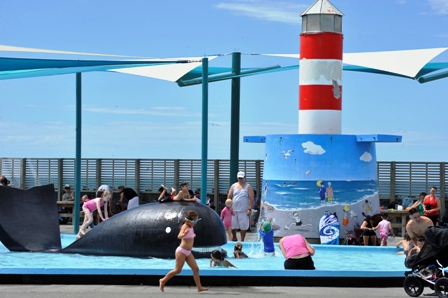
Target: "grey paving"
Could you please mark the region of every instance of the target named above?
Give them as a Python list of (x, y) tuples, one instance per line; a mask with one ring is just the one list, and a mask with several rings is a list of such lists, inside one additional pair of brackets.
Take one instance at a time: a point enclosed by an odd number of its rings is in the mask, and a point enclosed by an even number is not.
[[(148, 297), (183, 298), (203, 296), (204, 297), (255, 297), (259, 298), (306, 297), (327, 297), (336, 298), (359, 297), (383, 298), (384, 297), (409, 297), (402, 288), (344, 288), (310, 287), (211, 287), (208, 292), (197, 293), (196, 287), (180, 286), (167, 286), (163, 294), (157, 286), (121, 286), (109, 285), (110, 286), (99, 285), (0, 285), (0, 297), (5, 298), (85, 298), (89, 297), (102, 298), (127, 298)], [(424, 293), (431, 292), (428, 288)]]

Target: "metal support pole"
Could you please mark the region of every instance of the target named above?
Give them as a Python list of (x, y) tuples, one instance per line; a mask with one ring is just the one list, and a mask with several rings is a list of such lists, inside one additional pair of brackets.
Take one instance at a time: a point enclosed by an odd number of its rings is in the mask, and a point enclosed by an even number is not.
[(76, 73), (76, 148), (75, 171), (75, 178), (74, 201), (73, 220), (74, 232), (76, 235), (79, 231), (80, 207), (81, 181), (81, 135), (82, 123), (81, 119), (82, 111), (82, 80), (81, 73)]
[(201, 200), (201, 203), (206, 204), (207, 192), (207, 176), (208, 154), (208, 58), (203, 58), (202, 61), (202, 131), (201, 166), (201, 192), (200, 196)]
[[(237, 176), (239, 160), (239, 137), (240, 115), (240, 77), (232, 79), (231, 102), (231, 125), (230, 148), (230, 175), (229, 186), (237, 181)], [(235, 75), (239, 75), (241, 72), (241, 53), (235, 51), (232, 55), (232, 73)]]

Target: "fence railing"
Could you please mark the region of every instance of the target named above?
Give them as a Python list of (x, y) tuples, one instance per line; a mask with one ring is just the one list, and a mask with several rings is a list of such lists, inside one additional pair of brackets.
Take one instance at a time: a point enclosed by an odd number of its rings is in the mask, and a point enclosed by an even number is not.
[[(186, 160), (172, 159), (81, 159), (81, 179), (82, 191), (95, 191), (101, 184), (106, 184), (115, 189), (120, 185), (125, 185), (134, 189), (140, 193), (155, 193), (162, 183), (167, 186), (178, 186), (181, 181), (187, 181), (192, 189), (199, 188), (201, 183), (201, 160), (197, 159)], [(428, 192), (432, 186), (438, 187), (444, 210), (445, 205), (448, 176), (447, 163), (443, 162), (377, 162), (377, 169), (379, 193), (380, 199), (387, 199), (391, 201), (403, 197), (417, 197), (423, 191)], [(75, 159), (17, 158), (0, 158), (0, 173), (8, 178), (12, 182), (11, 186), (26, 189), (31, 187), (53, 183), (56, 189), (60, 195), (64, 184), (74, 185), (75, 169)], [(230, 170), (230, 160), (209, 160), (207, 166), (207, 194), (225, 195), (232, 181), (229, 176)], [(262, 186), (263, 160), (240, 160), (238, 169), (246, 172), (247, 180), (259, 193)]]

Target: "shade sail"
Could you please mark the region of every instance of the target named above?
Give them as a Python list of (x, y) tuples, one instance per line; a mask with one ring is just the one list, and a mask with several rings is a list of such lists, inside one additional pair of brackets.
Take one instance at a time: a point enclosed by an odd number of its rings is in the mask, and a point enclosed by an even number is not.
[[(0, 80), (66, 74), (82, 72), (105, 71), (116, 72), (135, 75), (176, 82), (181, 86), (189, 86), (189, 83), (202, 77), (201, 57), (167, 58), (147, 58), (141, 59), (141, 57), (67, 51), (50, 50), (0, 45), (0, 51), (87, 56), (98, 56), (108, 58), (108, 60), (33, 59), (0, 57)], [(448, 62), (428, 63), (434, 58), (448, 49), (448, 47), (439, 48), (397, 51), (355, 53), (343, 54), (344, 70), (349, 71), (364, 72), (418, 79), (420, 83), (448, 77), (448, 71), (443, 71), (432, 75), (433, 72), (448, 69)], [(276, 66), (264, 68), (243, 68), (241, 74), (234, 76), (230, 67), (209, 67), (209, 82), (216, 81), (288, 70), (297, 69), (299, 64), (285, 66)], [(299, 54), (259, 54), (266, 56), (273, 56), (299, 59)], [(211, 61), (219, 56), (215, 55), (207, 57)], [(431, 73), (427, 80), (423, 76)], [(117, 60), (114, 58), (127, 58)]]
[[(442, 48), (421, 49), (413, 50), (388, 51), (378, 52), (348, 53), (343, 53), (343, 63), (359, 67), (360, 68), (353, 67), (349, 69), (352, 71), (358, 71), (396, 75), (415, 79), (419, 77), (421, 70), (433, 59), (448, 49), (448, 47)], [(300, 54), (261, 54), (267, 56), (273, 56), (300, 59)]]

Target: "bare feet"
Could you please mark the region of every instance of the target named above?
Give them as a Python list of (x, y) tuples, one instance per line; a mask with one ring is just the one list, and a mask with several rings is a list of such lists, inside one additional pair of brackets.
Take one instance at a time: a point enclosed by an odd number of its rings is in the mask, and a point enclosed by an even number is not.
[(161, 187), (165, 189), (166, 191), (167, 189), (167, 187), (162, 184), (161, 183)]
[(198, 287), (198, 292), (206, 291), (210, 289), (208, 288), (207, 288), (200, 286), (202, 287)]
[[(162, 292), (164, 292), (164, 288), (165, 282), (164, 283), (162, 279), (159, 279), (159, 287)], [(198, 290), (199, 292), (199, 289)]]

